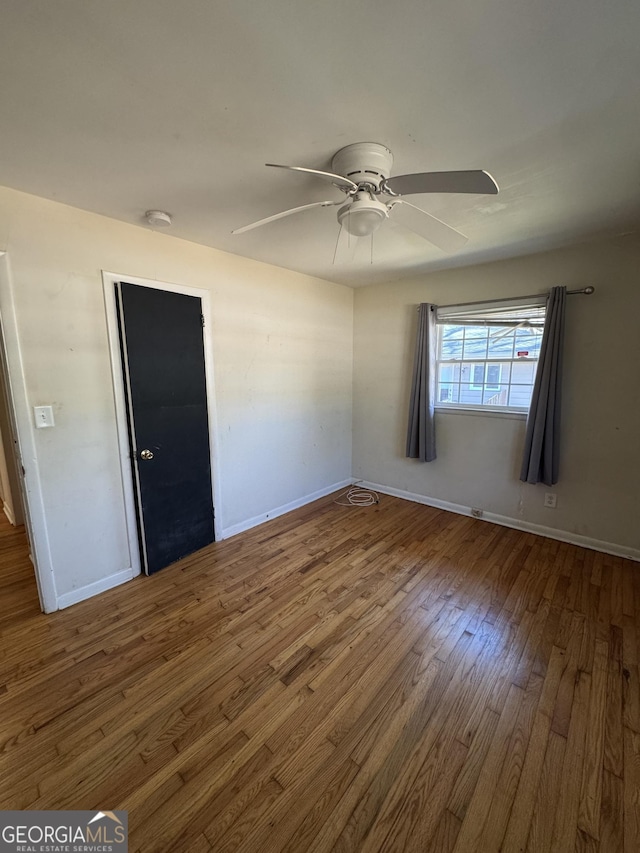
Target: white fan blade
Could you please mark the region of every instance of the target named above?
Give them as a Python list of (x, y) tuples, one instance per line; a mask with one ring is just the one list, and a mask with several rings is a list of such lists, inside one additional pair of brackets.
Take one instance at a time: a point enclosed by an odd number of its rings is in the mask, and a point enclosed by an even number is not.
[(311, 203), (286, 210), (262, 219), (245, 226), (233, 230), (231, 234), (240, 234), (277, 220), (314, 207), (325, 207), (343, 204), (345, 202), (341, 201), (324, 201)]
[(468, 240), (466, 236), (420, 208), (402, 199), (394, 199), (389, 206), (389, 210), (393, 212), (393, 220), (397, 222), (435, 245), (446, 252), (454, 252), (462, 248)]
[(497, 194), (499, 190), (497, 183), (489, 173), (483, 170), (468, 170), (466, 171), (429, 172), (396, 176), (385, 180), (383, 188), (396, 195), (424, 193), (456, 193)]
[(349, 233), (343, 224), (339, 230), (334, 253), (333, 264), (338, 265), (348, 264), (354, 262), (357, 247), (360, 238)]
[(302, 172), (312, 174), (330, 180), (333, 184), (346, 191), (355, 191), (358, 189), (357, 184), (352, 181), (348, 178), (332, 173), (304, 167), (281, 165), (279, 164), (267, 163), (266, 166)]

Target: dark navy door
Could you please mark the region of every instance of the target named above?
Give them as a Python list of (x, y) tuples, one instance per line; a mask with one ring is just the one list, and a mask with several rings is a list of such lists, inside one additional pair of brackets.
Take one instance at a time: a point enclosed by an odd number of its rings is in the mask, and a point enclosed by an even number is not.
[(204, 354), (202, 304), (198, 297), (122, 282), (116, 285), (116, 293), (133, 474), (137, 503), (138, 529), (143, 567), (148, 575), (214, 542), (214, 512), (212, 496), (209, 431)]

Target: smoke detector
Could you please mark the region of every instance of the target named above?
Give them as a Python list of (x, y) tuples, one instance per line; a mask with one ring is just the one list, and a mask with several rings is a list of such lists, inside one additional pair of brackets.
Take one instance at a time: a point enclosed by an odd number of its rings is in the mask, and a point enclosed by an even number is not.
[(166, 212), (158, 210), (150, 210), (145, 213), (145, 217), (148, 224), (154, 227), (169, 227), (172, 223), (172, 218), (170, 214)]

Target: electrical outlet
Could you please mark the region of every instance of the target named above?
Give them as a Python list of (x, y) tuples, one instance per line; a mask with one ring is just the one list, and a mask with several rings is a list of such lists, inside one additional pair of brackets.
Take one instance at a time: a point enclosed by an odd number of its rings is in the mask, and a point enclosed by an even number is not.
[(480, 508), (475, 508), (471, 507), (471, 513), (472, 517), (477, 518), (482, 518), (483, 516), (483, 510)]
[(557, 495), (554, 493), (545, 493), (544, 500), (544, 506), (550, 508), (556, 508), (557, 504)]

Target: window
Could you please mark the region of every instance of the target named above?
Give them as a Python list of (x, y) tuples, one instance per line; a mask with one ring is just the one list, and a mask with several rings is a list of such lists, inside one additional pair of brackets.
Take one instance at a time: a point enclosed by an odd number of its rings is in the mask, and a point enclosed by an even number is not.
[(526, 412), (530, 404), (540, 350), (545, 314), (546, 298), (542, 297), (538, 300), (493, 302), (438, 308), (436, 320), (438, 328), (437, 355), (437, 405), (449, 408), (491, 408), (495, 410)]

